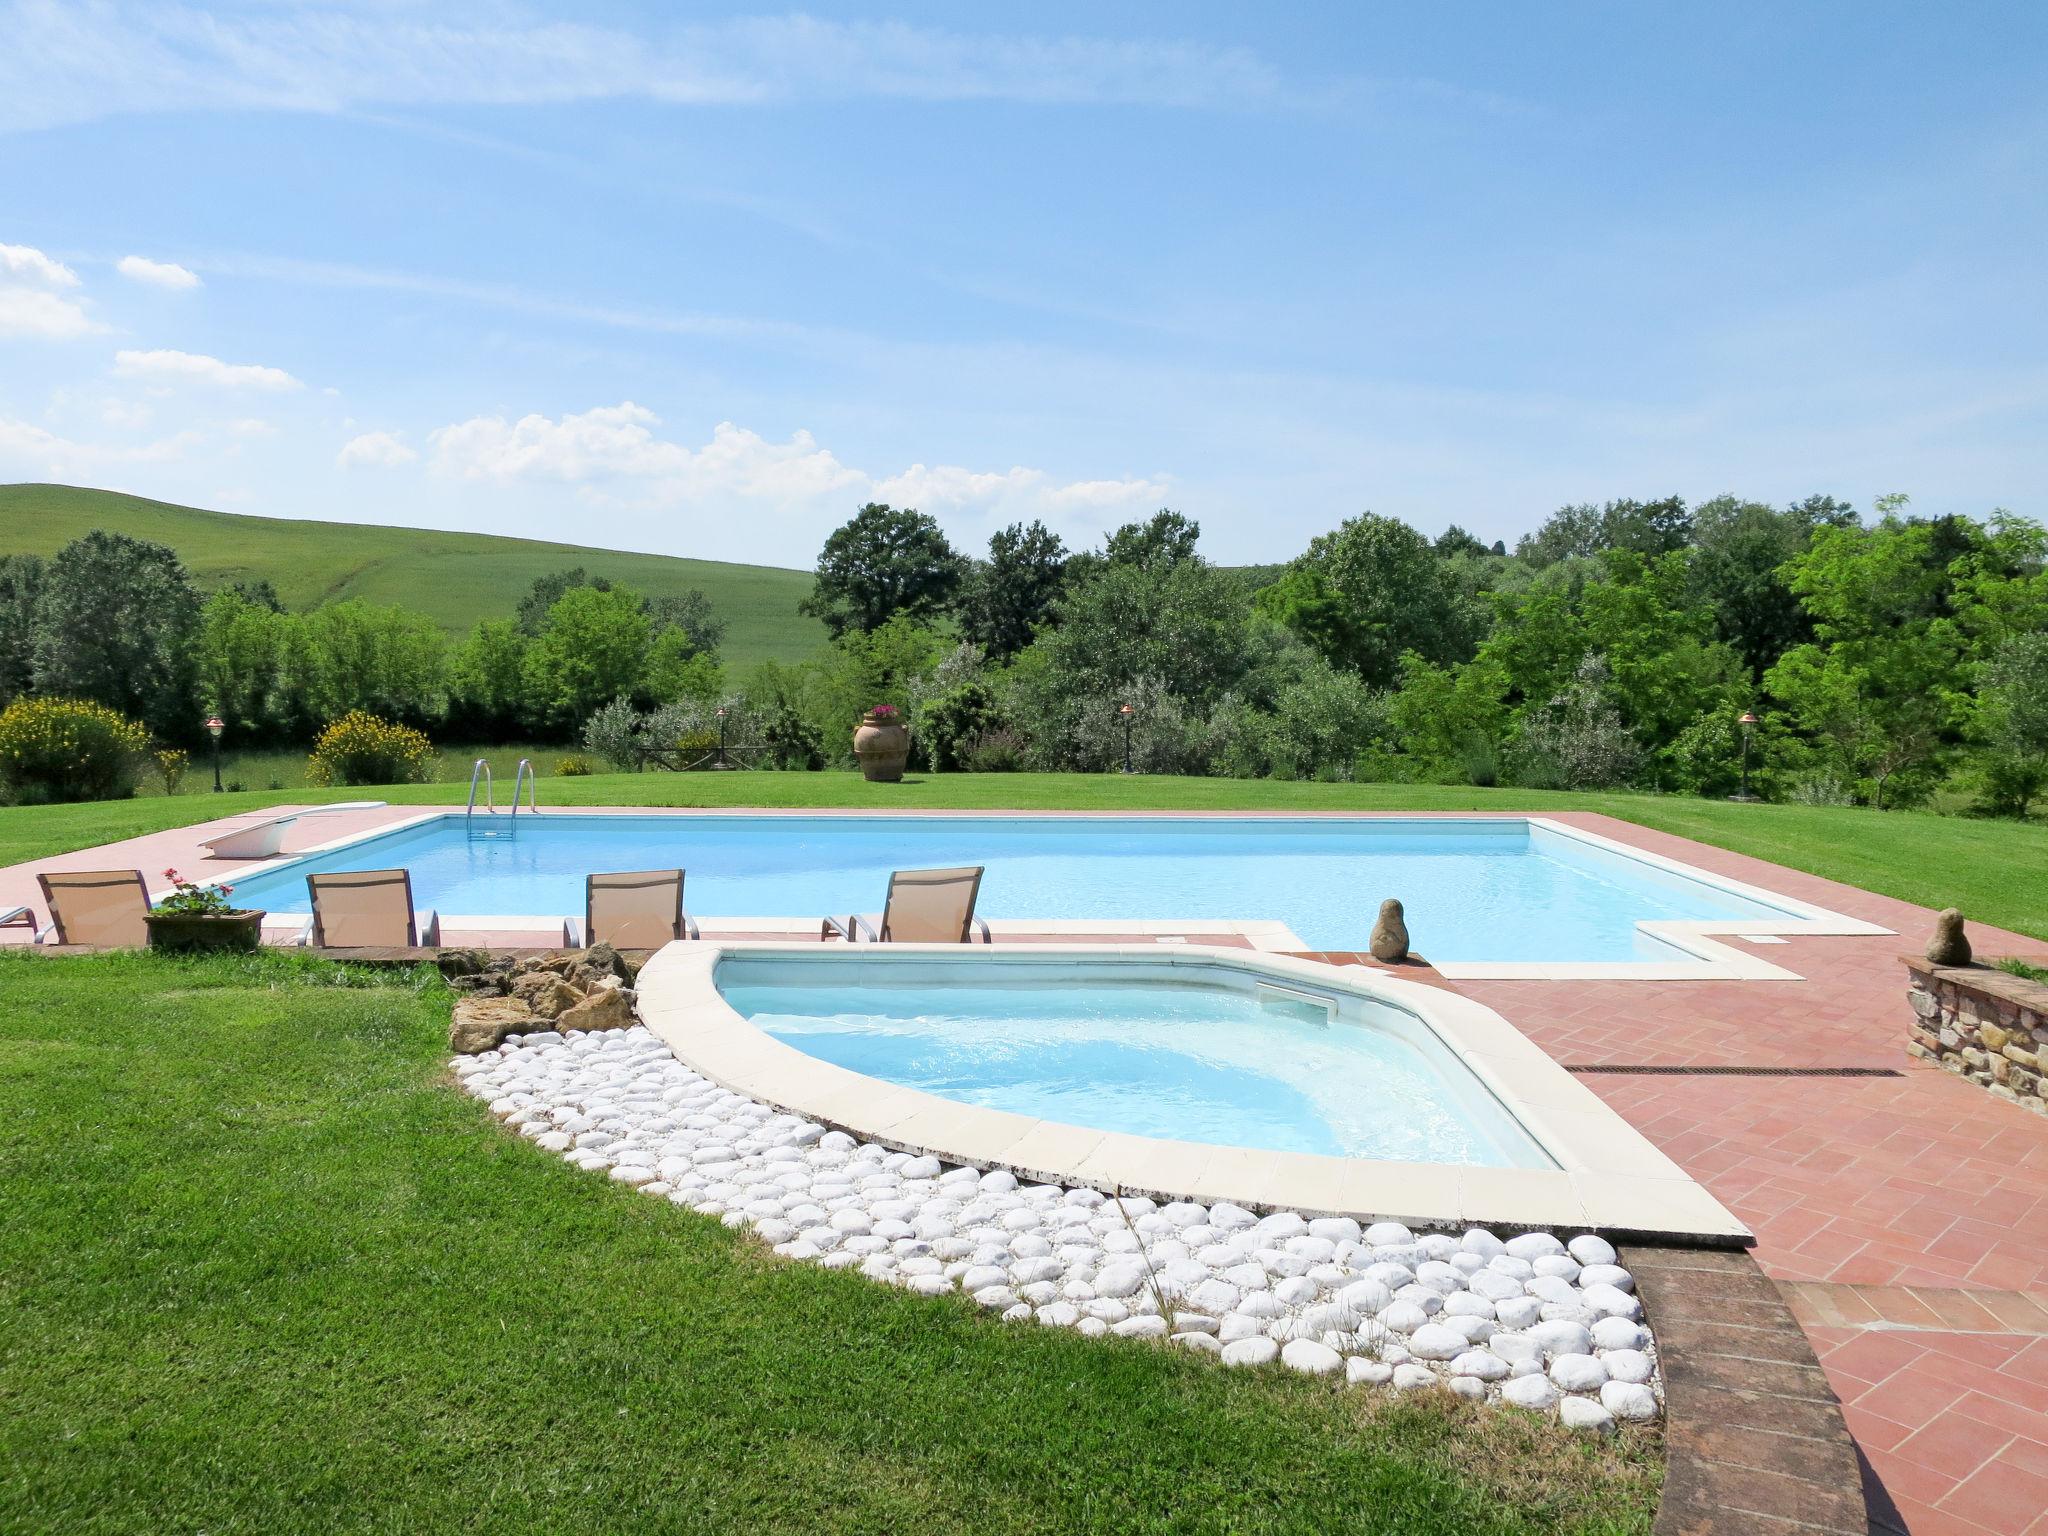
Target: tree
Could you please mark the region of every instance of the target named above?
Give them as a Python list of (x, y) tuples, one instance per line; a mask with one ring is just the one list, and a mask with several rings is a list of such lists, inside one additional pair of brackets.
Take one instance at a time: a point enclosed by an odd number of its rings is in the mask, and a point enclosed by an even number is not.
[(1447, 559), (1462, 554), (1476, 556), (1505, 553), (1504, 546), (1497, 541), (1491, 549), (1463, 527), (1453, 523), (1433, 543), (1433, 550), (1439, 557)]
[(542, 630), (527, 649), (523, 669), (530, 720), (565, 739), (600, 706), (622, 696), (630, 696), (639, 687), (651, 626), (636, 593), (624, 588), (601, 589), (594, 585), (570, 587), (550, 608)]
[(450, 727), (487, 740), (508, 740), (523, 731), (526, 699), (525, 663), (529, 640), (513, 619), (481, 620), (453, 653), (449, 665)]
[(963, 586), (957, 606), (962, 637), (999, 661), (1008, 659), (1029, 644), (1035, 630), (1046, 620), (1066, 581), (1068, 560), (1063, 542), (1040, 521), (1003, 528), (991, 537), (987, 562), (977, 564)]
[(199, 613), (199, 600), (176, 553), (166, 546), (96, 529), (65, 546), (48, 565), (37, 610), (32, 667), (36, 691), (93, 700), (147, 725), (157, 736), (171, 740), (195, 739), (205, 703), (195, 697), (190, 648)]
[(1818, 526), (1842, 526), (1841, 514), (1854, 521), (1854, 512), (1827, 497), (1814, 497), (1783, 511), (1724, 495), (1702, 504), (1694, 515), (1695, 554), (1689, 571), (1694, 596), (1713, 611), (1717, 633), (1735, 649), (1756, 679), (1786, 651), (1811, 639), (1813, 624), (1784, 574), (1786, 566), (1805, 550)]
[(1467, 660), (1477, 640), (1483, 618), (1426, 539), (1400, 520), (1366, 513), (1313, 540), (1280, 581), (1258, 594), (1257, 607), (1309, 643), (1334, 664), (1355, 670), (1370, 685), (1383, 688), (1395, 680), (1403, 653), (1412, 651), (1438, 663)]
[(33, 684), (38, 605), (46, 577), (46, 564), (39, 556), (25, 555), (0, 556), (0, 707), (29, 692)]
[(676, 627), (661, 628), (646, 652), (640, 691), (653, 704), (672, 704), (686, 699), (702, 703), (715, 701), (722, 691), (725, 677), (715, 652), (699, 649), (686, 631)]
[(1530, 787), (1580, 790), (1618, 787), (1632, 779), (1641, 754), (1608, 695), (1609, 672), (1601, 656), (1589, 653), (1575, 669), (1571, 682), (1557, 695), (1526, 714), (1515, 756), (1517, 782)]
[(1650, 558), (1687, 547), (1692, 531), (1692, 519), (1682, 498), (1673, 496), (1646, 503), (1628, 499), (1607, 502), (1598, 509), (1587, 503), (1561, 507), (1536, 532), (1518, 541), (1516, 555), (1536, 566), (1545, 566), (1573, 556), (1593, 556), (1610, 549), (1627, 549)]
[(726, 623), (717, 617), (708, 596), (701, 590), (692, 588), (682, 593), (653, 595), (645, 599), (643, 606), (659, 637), (671, 632), (678, 632), (687, 639), (687, 658), (716, 654), (726, 633)]
[(2048, 781), (2048, 631), (2036, 631), (2006, 639), (1985, 669), (1980, 706), (1980, 725), (1990, 749), (1981, 772), (1983, 809), (1993, 814), (2027, 816), (2032, 802)]
[(951, 604), (964, 576), (964, 564), (931, 516), (872, 502), (829, 536), (818, 559), (813, 590), (799, 608), (823, 621), (835, 639), (850, 632), (868, 632), (899, 615), (917, 621), (935, 617)]
[(1196, 557), (1201, 525), (1177, 511), (1162, 509), (1143, 523), (1135, 522), (1124, 525), (1107, 537), (1102, 558), (1109, 564), (1151, 569), (1167, 567)]
[(545, 627), (552, 608), (567, 592), (575, 588), (589, 586), (601, 591), (609, 591), (613, 583), (604, 577), (591, 578), (582, 566), (545, 574), (534, 579), (527, 593), (520, 598), (516, 610), (516, 621), (521, 632), (530, 638), (539, 635)]

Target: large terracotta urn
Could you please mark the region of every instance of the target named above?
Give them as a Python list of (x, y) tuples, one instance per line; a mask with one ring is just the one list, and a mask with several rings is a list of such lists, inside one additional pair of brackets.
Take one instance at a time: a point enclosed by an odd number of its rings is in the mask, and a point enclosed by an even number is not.
[(860, 763), (864, 778), (871, 782), (893, 783), (901, 780), (907, 761), (910, 739), (899, 712), (889, 706), (878, 706), (864, 716), (853, 737), (853, 750)]

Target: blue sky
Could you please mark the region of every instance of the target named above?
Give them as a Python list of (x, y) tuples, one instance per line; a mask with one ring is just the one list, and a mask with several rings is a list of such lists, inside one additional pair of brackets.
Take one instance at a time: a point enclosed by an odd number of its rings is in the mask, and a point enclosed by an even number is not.
[(923, 507), (967, 545), (1014, 518), (1043, 517), (1075, 543), (1162, 504), (1198, 517), (1218, 559), (1276, 561), (1361, 509), (1511, 539), (1561, 502), (1626, 495), (1911, 495), (1920, 510), (2048, 512), (2048, 7), (1963, 5), (909, 7), (753, 13), (614, 5), (66, 6), (0, 3), (0, 479), (64, 479), (234, 510), (553, 536), (629, 548), (807, 566), (823, 534), (866, 498)]

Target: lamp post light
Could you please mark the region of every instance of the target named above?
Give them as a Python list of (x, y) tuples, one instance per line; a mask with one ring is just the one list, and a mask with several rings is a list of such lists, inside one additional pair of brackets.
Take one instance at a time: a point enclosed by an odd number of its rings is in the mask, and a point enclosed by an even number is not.
[(721, 705), (715, 712), (719, 725), (719, 743), (715, 768), (724, 769), (729, 767), (726, 754), (727, 708)]
[(1741, 788), (1739, 793), (1731, 798), (1739, 802), (1754, 802), (1758, 798), (1750, 790), (1750, 763), (1753, 729), (1760, 721), (1753, 712), (1746, 710), (1737, 720), (1742, 730)]
[(211, 738), (214, 776), (213, 791), (217, 793), (224, 792), (221, 777), (221, 768), (220, 745), (225, 723), (218, 714), (210, 714), (205, 723), (205, 727)]
[(1132, 705), (1125, 703), (1119, 707), (1119, 714), (1122, 720), (1124, 735), (1124, 761), (1123, 772), (1128, 775), (1133, 773), (1132, 752), (1132, 723), (1134, 712)]

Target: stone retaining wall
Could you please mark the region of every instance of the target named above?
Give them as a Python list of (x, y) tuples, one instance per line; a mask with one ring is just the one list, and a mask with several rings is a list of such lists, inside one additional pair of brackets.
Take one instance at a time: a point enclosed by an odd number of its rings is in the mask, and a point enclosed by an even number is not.
[(1988, 966), (1936, 967), (1919, 958), (1906, 957), (1911, 983), (1908, 996), (1914, 1015), (1906, 1052), (1987, 1087), (1991, 1093), (2039, 1114), (2048, 1114), (2048, 1069), (2042, 1064), (2048, 1055), (2048, 986)]

